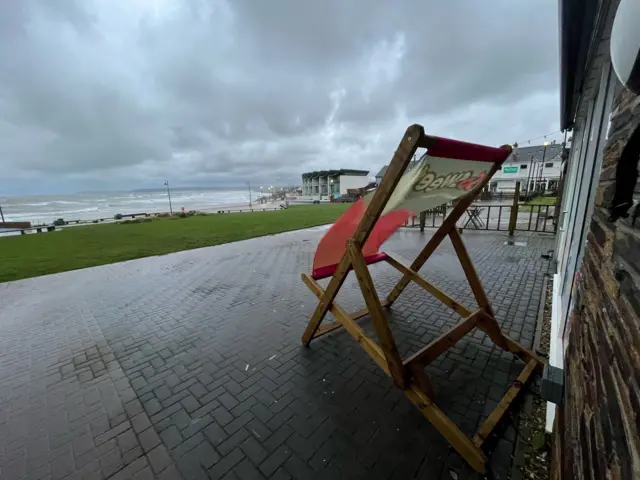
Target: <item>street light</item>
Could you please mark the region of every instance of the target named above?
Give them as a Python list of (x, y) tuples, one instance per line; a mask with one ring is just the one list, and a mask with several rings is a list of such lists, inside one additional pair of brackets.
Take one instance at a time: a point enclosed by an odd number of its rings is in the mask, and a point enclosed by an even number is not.
[(249, 191), (250, 204), (249, 205), (251, 209), (252, 207), (252, 200), (251, 187), (251, 183), (249, 180), (247, 183)]
[(3, 224), (5, 221), (1, 205), (0, 206), (0, 216), (2, 220)]
[(170, 192), (169, 182), (167, 181), (166, 180), (164, 184), (167, 188), (168, 197), (170, 209), (170, 213), (172, 216), (172, 208)]
[[(542, 179), (544, 164), (546, 156), (546, 150), (548, 145), (549, 147), (550, 143), (551, 142), (545, 141), (543, 145), (543, 155), (541, 164), (539, 172), (539, 179), (537, 183), (542, 183)], [(537, 189), (537, 184), (536, 186), (536, 191)]]

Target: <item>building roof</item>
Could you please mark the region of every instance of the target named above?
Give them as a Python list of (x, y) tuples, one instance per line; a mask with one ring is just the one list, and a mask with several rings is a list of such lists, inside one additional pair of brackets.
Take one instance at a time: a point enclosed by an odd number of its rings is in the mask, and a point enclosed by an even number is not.
[(383, 177), (386, 172), (388, 165), (384, 165), (376, 175), (376, 177)]
[[(418, 165), (422, 159), (422, 157), (416, 160), (412, 160), (407, 167), (407, 168), (404, 173), (406, 174), (406, 173), (410, 171)], [(383, 177), (386, 172), (388, 165), (386, 165), (381, 168), (381, 170), (376, 174), (376, 178), (379, 177)]]
[(597, 33), (595, 26), (598, 11), (603, 5), (602, 0), (559, 0), (560, 52), (560, 130), (572, 129), (577, 109), (579, 97), (583, 87), (584, 73), (590, 57), (594, 54), (591, 40)]
[(369, 171), (362, 170), (348, 169), (340, 169), (338, 170), (323, 170), (304, 173), (302, 175), (302, 179), (309, 178), (314, 178), (328, 176), (353, 175), (351, 176), (367, 176), (369, 173)]
[(531, 162), (539, 162), (543, 160), (550, 161), (561, 155), (563, 147), (561, 143), (552, 143), (546, 147), (546, 153), (545, 150), (544, 145), (540, 145), (523, 147), (517, 147), (511, 155), (507, 158), (506, 163)]

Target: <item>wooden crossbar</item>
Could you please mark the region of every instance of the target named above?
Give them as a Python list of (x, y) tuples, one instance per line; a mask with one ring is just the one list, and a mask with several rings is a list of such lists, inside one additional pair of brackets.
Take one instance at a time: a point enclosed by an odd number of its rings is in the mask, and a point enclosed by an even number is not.
[(467, 317), (450, 330), (414, 354), (404, 361), (404, 365), (417, 364), (423, 367), (430, 363), (443, 353), (453, 346), (468, 333), (475, 328), (482, 318), (483, 310), (478, 310)]
[[(436, 287), (431, 284), (417, 273), (394, 258), (389, 255), (385, 261), (407, 276), (410, 282), (412, 280), (444, 304), (464, 317), (470, 316), (472, 312), (464, 306), (460, 304)], [(388, 298), (385, 301), (385, 306), (389, 306), (391, 302)]]
[[(314, 339), (332, 332), (343, 327), (343, 323), (337, 321), (326, 324), (322, 325), (321, 324), (314, 335)], [(369, 314), (368, 308), (364, 308), (349, 315), (353, 320), (358, 320), (365, 317)], [(386, 301), (381, 302), (382, 307), (386, 307)]]
[[(363, 349), (393, 381), (471, 466), (480, 473), (486, 473), (486, 459), (481, 447), (529, 379), (544, 366), (542, 359), (502, 333), (490, 303), (460, 235), (454, 226), (500, 166), (500, 162), (494, 163), (486, 177), (468, 194), (463, 196), (409, 267), (388, 255), (385, 260), (403, 275), (384, 301), (379, 298), (362, 252), (362, 248), (412, 157), (418, 147), (429, 148), (436, 139), (425, 135), (422, 126), (412, 125), (406, 132), (387, 170), (326, 289), (322, 288), (311, 276), (303, 273), (301, 278), (319, 300), (318, 304), (302, 337), (303, 343), (308, 346), (313, 339), (343, 327), (361, 345)], [(514, 354), (525, 362), (525, 367), (496, 408), (487, 418), (473, 439), (463, 433), (436, 404), (432, 385), (424, 367), (451, 348), (474, 328), (480, 328), (499, 347)], [(403, 361), (384, 313), (384, 307), (391, 307), (411, 280), (463, 318), (457, 325)], [(479, 307), (474, 312), (458, 302), (419, 275), (418, 271), (448, 235)], [(350, 315), (336, 303), (336, 295), (353, 268), (366, 303), (366, 308)], [(367, 336), (356, 320), (369, 315), (380, 344)], [(338, 320), (323, 326), (319, 326), (328, 311)]]

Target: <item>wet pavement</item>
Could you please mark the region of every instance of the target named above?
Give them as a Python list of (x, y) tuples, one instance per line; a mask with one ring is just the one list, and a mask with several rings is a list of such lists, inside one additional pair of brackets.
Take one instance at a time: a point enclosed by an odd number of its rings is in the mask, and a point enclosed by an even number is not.
[[(0, 284), (0, 479), (127, 478), (240, 478), (368, 478), (477, 478), (477, 476), (347, 334), (339, 331), (314, 341), (309, 349), (300, 346), (300, 337), (317, 301), (300, 280), (300, 271), (309, 271), (315, 247), (324, 230), (320, 228), (2, 284)], [(521, 234), (516, 238), (527, 246), (505, 244), (506, 234), (465, 231), (463, 235), (503, 329), (526, 347), (532, 346), (544, 276), (550, 264), (539, 256), (553, 248), (553, 236)], [(472, 433), (500, 399), (523, 365), (495, 347), (478, 331), (464, 339), (426, 369), (433, 377), (439, 405), (468, 433)], [(390, 322), (402, 354), (406, 356), (457, 323), (459, 317), (412, 284), (391, 309)], [(476, 305), (448, 240), (420, 272), (468, 307)], [(515, 419), (507, 418), (487, 451), (494, 478), (507, 478), (516, 437)], [(411, 260), (433, 232), (402, 229), (385, 245), (385, 250)], [(400, 275), (390, 267), (381, 263), (370, 268), (381, 295), (389, 291)], [(349, 311), (365, 306), (352, 273), (338, 298)]]

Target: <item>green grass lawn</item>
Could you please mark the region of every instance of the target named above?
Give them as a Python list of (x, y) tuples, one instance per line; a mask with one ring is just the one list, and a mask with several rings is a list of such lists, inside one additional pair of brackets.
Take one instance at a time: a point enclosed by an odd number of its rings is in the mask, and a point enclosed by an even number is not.
[(158, 218), (148, 222), (121, 224), (117, 223), (66, 228), (56, 232), (5, 237), (0, 237), (0, 282), (54, 273), (190, 249), (215, 245), (314, 226), (331, 223), (347, 208), (349, 204), (320, 204), (316, 205), (293, 206), (287, 210), (247, 213), (238, 213), (195, 216), (184, 218)]
[(539, 210), (544, 213), (546, 209), (545, 205), (554, 206), (557, 198), (557, 197), (537, 197), (527, 202), (519, 207), (519, 211), (532, 211), (538, 212), (538, 205), (543, 205), (543, 207)]

